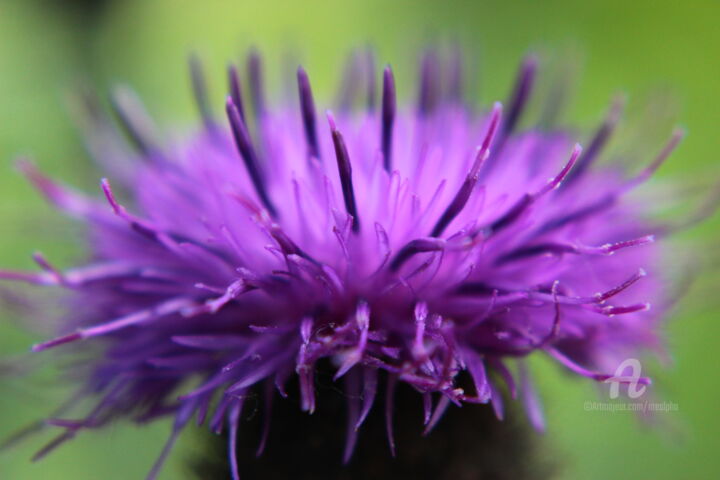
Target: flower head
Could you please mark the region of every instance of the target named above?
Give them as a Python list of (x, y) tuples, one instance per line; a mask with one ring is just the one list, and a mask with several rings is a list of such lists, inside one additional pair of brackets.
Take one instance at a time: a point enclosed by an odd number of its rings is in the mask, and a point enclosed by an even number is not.
[(663, 232), (646, 218), (649, 207), (625, 197), (655, 171), (679, 142), (678, 132), (647, 168), (632, 176), (617, 165), (597, 165), (620, 114), (617, 104), (583, 151), (568, 130), (518, 129), (533, 87), (538, 62), (532, 56), (523, 63), (508, 103), (475, 114), (461, 100), (459, 64), (428, 53), (422, 61), (417, 105), (399, 109), (392, 69), (384, 69), (379, 106), (372, 74), (367, 86), (367, 108), (359, 112), (349, 107), (358, 94), (355, 73), (335, 113), (318, 113), (307, 72), (297, 70), (299, 104), (273, 109), (264, 99), (260, 58), (252, 54), (248, 63), (251, 115), (235, 68), (231, 66), (224, 120), (215, 117), (209, 105), (198, 61), (190, 62), (204, 125), (176, 142), (157, 143), (145, 111), (128, 90), (118, 90), (112, 99), (119, 123), (137, 152), (128, 159), (109, 120), (96, 110), (90, 145), (112, 176), (100, 182), (104, 200), (88, 197), (49, 180), (27, 163), (22, 169), (52, 204), (87, 223), (92, 262), (62, 273), (38, 256), (41, 273), (2, 272), (2, 277), (70, 288), (76, 307), (64, 323), (62, 335), (33, 347), (38, 352), (54, 347), (91, 352), (81, 392), (98, 399), (96, 408), (82, 421), (61, 423), (63, 439), (121, 416), (141, 421), (174, 414), (174, 430), (152, 477), (178, 433), (194, 417), (216, 432), (229, 427), (232, 457), (244, 399), (250, 392), (287, 396), (285, 385), (296, 376), (303, 411), (315, 409), (314, 376), (320, 362), (328, 360), (336, 381), (347, 390), (349, 416), (346, 459), (350, 458), (357, 430), (373, 407), (379, 380), (386, 381), (388, 433), (392, 450), (392, 390), (398, 381), (414, 387), (425, 399), (428, 432), (450, 404), (491, 403), (499, 418), (503, 416), (503, 388), (516, 395), (514, 364), (520, 364), (519, 391), (533, 425), (543, 428), (539, 404), (521, 360), (533, 352), (545, 353), (574, 373), (600, 381), (609, 378), (619, 362), (643, 349), (658, 347), (654, 329), (662, 316), (663, 290), (656, 274), (660, 263), (654, 236)]

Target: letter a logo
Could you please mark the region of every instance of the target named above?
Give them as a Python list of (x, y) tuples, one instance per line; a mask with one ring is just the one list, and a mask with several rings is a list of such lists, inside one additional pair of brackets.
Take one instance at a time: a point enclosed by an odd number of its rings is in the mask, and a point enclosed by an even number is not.
[[(615, 399), (619, 397), (620, 386), (621, 382), (628, 385), (628, 396), (633, 399), (638, 398), (644, 394), (646, 386), (638, 384), (641, 374), (641, 365), (638, 359), (630, 358), (623, 361), (617, 368), (614, 376), (604, 381), (611, 384), (609, 395), (611, 399)], [(623, 375), (624, 370), (629, 367), (631, 371), (630, 375)]]

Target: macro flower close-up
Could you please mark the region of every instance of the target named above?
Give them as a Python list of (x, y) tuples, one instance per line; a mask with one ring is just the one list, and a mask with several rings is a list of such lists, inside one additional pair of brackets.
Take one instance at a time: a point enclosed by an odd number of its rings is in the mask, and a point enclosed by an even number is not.
[[(185, 78), (150, 67), (144, 73), (189, 91), (197, 114), (179, 120), (156, 114), (148, 96), (136, 93), (132, 81), (95, 80), (91, 64), (129, 34), (109, 12), (134, 15), (111, 2), (92, 7), (79, 2), (66, 10), (71, 25), (95, 23), (76, 41), (94, 46), (76, 70), (90, 69), (88, 78), (74, 82), (66, 104), (89, 159), (74, 163), (80, 174), (46, 172), (42, 156), (8, 151), (6, 172), (13, 166), (44, 201), (82, 231), (31, 236), (23, 244), (35, 267), (9, 262), (0, 265), (3, 309), (20, 317), (18, 330), (33, 332), (29, 354), (8, 346), (3, 352), (0, 377), (10, 390), (35, 391), (43, 374), (60, 384), (27, 420), (2, 431), (1, 463), (29, 450), (38, 469), (85, 438), (107, 435), (130, 423), (143, 430), (160, 424), (153, 441), (142, 443), (146, 459), (116, 464), (114, 478), (426, 478), (572, 478), (586, 471), (552, 452), (553, 431), (566, 423), (544, 413), (574, 409), (587, 416), (610, 416), (654, 436), (680, 438), (682, 407), (662, 385), (678, 340), (666, 331), (696, 278), (702, 289), (714, 259), (687, 235), (711, 222), (717, 201), (717, 168), (707, 165), (704, 184), (686, 176), (661, 184), (655, 180), (682, 150), (686, 129), (673, 125), (682, 115), (665, 120), (661, 100), (647, 100), (647, 111), (626, 121), (625, 111), (635, 99), (609, 93), (593, 127), (560, 120), (571, 98), (574, 61), (551, 56), (529, 42), (495, 97), (477, 101), (474, 84), (493, 74), (468, 43), (429, 38), (399, 54), (348, 35), (346, 59), (312, 63), (300, 61), (314, 49), (265, 57), (262, 34), (230, 56), (223, 77), (177, 32), (187, 57)], [(548, 374), (592, 387), (574, 404), (542, 387)], [(77, 253), (67, 262), (35, 249), (31, 239), (52, 249), (58, 234), (70, 238)], [(124, 49), (121, 58), (160, 58), (163, 50)], [(87, 466), (82, 477), (56, 470), (52, 478), (108, 478)], [(5, 478), (46, 478), (18, 465)], [(331, 100), (315, 77), (339, 79)], [(194, 447), (178, 445), (194, 434)], [(486, 42), (486, 52), (504, 47)]]

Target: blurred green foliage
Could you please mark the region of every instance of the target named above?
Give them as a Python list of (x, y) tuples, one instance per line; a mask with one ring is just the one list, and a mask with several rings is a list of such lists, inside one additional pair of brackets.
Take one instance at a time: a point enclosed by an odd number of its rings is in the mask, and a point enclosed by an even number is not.
[[(518, 61), (527, 50), (556, 53), (554, 58), (575, 57), (581, 74), (565, 119), (587, 130), (600, 119), (613, 93), (627, 92), (634, 107), (651, 105), (646, 92), (670, 95), (679, 106), (676, 115), (691, 134), (660, 174), (661, 181), (677, 178), (693, 187), (710, 185), (718, 173), (720, 87), (720, 4), (715, 0), (681, 2), (667, 1), (477, 1), (473, 2), (401, 1), (259, 1), (125, 0), (107, 3), (88, 15), (59, 1), (0, 0), (0, 264), (10, 268), (32, 268), (28, 255), (37, 248), (63, 267), (81, 256), (77, 233), (70, 223), (57, 218), (11, 168), (16, 154), (32, 154), (45, 171), (87, 189), (94, 188), (97, 173), (89, 164), (66, 111), (65, 98), (78, 82), (92, 81), (104, 87), (118, 80), (134, 85), (162, 125), (183, 126), (195, 121), (184, 60), (190, 50), (198, 51), (205, 60), (218, 106), (223, 97), (223, 66), (255, 44), (267, 55), (271, 88), (278, 93), (291, 77), (286, 59), (303, 60), (322, 104), (333, 96), (345, 53), (352, 47), (374, 45), (381, 61), (394, 64), (402, 98), (409, 99), (418, 48), (438, 40), (458, 42), (468, 50), (479, 70), (479, 80), (468, 89), (482, 105), (505, 97)], [(582, 402), (599, 398), (596, 386), (565, 376), (559, 368), (540, 358), (535, 364), (547, 410), (549, 430), (539, 442), (558, 461), (561, 479), (713, 478), (720, 469), (717, 403), (720, 391), (713, 354), (720, 332), (715, 295), (717, 254), (712, 254), (720, 223), (715, 219), (685, 235), (675, 245), (696, 248), (703, 274), (679, 306), (667, 330), (673, 363), (655, 376), (659, 395), (679, 405), (679, 412), (663, 414), (657, 428), (646, 429), (631, 414), (584, 412)], [(169, 427), (166, 423), (140, 428), (123, 425), (83, 435), (38, 464), (28, 460), (47, 433), (0, 455), (0, 479), (86, 480), (142, 478), (162, 446)], [(0, 379), (0, 437), (49, 412), (67, 390), (55, 379), (33, 379), (29, 381)], [(21, 355), (34, 339), (16, 326), (16, 315), (6, 308), (0, 324), (0, 352)], [(192, 438), (183, 439), (161, 477), (167, 479), (185, 478), (188, 456), (196, 455)], [(637, 145), (648, 160), (659, 145), (655, 140), (668, 133), (653, 111), (637, 114), (658, 129)]]

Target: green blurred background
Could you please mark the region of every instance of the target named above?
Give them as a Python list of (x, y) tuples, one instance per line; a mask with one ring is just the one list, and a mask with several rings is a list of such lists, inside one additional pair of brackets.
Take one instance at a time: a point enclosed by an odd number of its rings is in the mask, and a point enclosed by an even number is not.
[[(39, 249), (61, 266), (68, 266), (81, 255), (76, 226), (56, 217), (11, 167), (16, 154), (30, 154), (49, 173), (88, 190), (95, 188), (98, 172), (90, 167), (68, 113), (66, 98), (78, 83), (90, 81), (104, 87), (118, 80), (134, 85), (162, 125), (186, 125), (196, 120), (186, 73), (186, 54), (193, 49), (203, 55), (218, 106), (223, 97), (223, 66), (255, 44), (267, 55), (270, 85), (277, 93), (285, 83), (282, 58), (300, 58), (309, 72), (321, 104), (333, 96), (344, 57), (351, 47), (374, 45), (381, 61), (393, 63), (401, 90), (409, 90), (417, 49), (435, 40), (459, 41), (475, 59), (481, 76), (468, 89), (480, 105), (505, 98), (519, 58), (530, 49), (572, 60), (577, 82), (565, 120), (588, 130), (600, 119), (611, 97), (618, 92), (628, 92), (631, 107), (653, 104), (652, 96), (672, 98), (661, 111), (672, 111), (691, 134), (660, 174), (660, 182), (675, 179), (692, 188), (710, 185), (719, 174), (720, 126), (720, 3), (716, 1), (486, 1), (464, 2), (412, 1), (245, 1), (139, 0), (98, 1), (0, 0), (0, 265), (9, 268), (34, 268), (28, 254)], [(713, 272), (719, 260), (714, 248), (720, 223), (717, 218), (686, 234), (674, 245), (695, 250), (703, 267), (700, 277), (678, 307), (668, 328), (672, 364), (654, 377), (662, 398), (679, 404), (679, 411), (662, 415), (660, 426), (647, 429), (630, 414), (583, 411), (583, 402), (600, 398), (597, 387), (570, 377), (540, 358), (534, 365), (545, 402), (549, 429), (539, 440), (542, 449), (560, 465), (560, 479), (693, 479), (716, 478), (720, 469), (720, 424), (717, 343), (720, 333), (716, 288), (720, 280)], [(144, 478), (170, 428), (165, 422), (144, 429), (118, 424), (102, 432), (84, 434), (40, 463), (30, 464), (28, 459), (47, 437), (45, 433), (0, 456), (0, 480), (70, 479), (80, 480)], [(49, 376), (34, 375), (28, 380), (0, 379), (0, 438), (50, 411), (66, 390)], [(36, 338), (22, 331), (11, 307), (0, 307), (0, 353), (22, 355)], [(186, 479), (186, 458), (198, 450), (192, 434), (179, 443), (161, 478)], [(661, 124), (653, 113), (643, 115), (652, 124)], [(654, 141), (639, 146), (659, 147)]]

